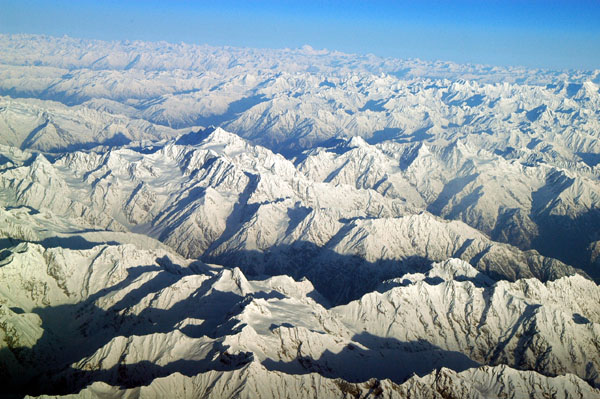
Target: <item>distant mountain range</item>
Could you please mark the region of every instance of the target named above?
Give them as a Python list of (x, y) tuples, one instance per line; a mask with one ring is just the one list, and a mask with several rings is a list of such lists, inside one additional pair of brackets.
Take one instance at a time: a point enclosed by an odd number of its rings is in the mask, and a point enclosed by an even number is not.
[(0, 381), (8, 396), (154, 397), (485, 398), (600, 397), (600, 94), (600, 71), (553, 71), (389, 59), (311, 49), (260, 50), (141, 42), (108, 42), (26, 35), (0, 35)]

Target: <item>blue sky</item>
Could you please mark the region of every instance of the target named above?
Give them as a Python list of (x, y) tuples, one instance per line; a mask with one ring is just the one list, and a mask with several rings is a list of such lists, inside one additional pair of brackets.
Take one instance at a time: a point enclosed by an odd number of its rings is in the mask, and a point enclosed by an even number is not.
[(600, 0), (541, 1), (491, 0), (467, 1), (463, 0), (367, 1), (231, 1), (225, 0), (201, 1), (107, 0), (103, 1), (73, 0), (42, 1), (38, 0), (0, 0), (0, 33), (31, 33), (111, 40), (142, 40), (199, 43), (250, 47), (293, 48), (308, 44), (316, 48), (325, 48), (358, 53), (372, 53), (383, 56), (503, 65), (523, 65), (533, 67), (592, 69), (600, 68)]

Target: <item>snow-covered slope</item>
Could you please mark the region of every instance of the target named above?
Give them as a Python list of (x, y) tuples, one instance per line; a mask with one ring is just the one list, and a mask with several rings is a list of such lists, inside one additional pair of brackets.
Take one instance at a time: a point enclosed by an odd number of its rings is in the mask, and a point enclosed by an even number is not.
[[(121, 145), (131, 141), (168, 138), (183, 131), (166, 128), (217, 125), (296, 160), (297, 167), (313, 180), (370, 188), (387, 197), (405, 200), (409, 206), (423, 209), (443, 218), (463, 221), (497, 241), (510, 243), (524, 250), (534, 249), (545, 255), (576, 266), (598, 279), (599, 271), (585, 251), (597, 238), (600, 215), (598, 211), (599, 145), (600, 71), (574, 71), (564, 72), (378, 58), (311, 49), (258, 50), (141, 42), (107, 42), (25, 35), (3, 35), (0, 44), (0, 94), (21, 98), (3, 97), (0, 103), (0, 144), (47, 150), (88, 148), (96, 144)], [(224, 226), (204, 226), (211, 238), (188, 243), (179, 240), (177, 232), (165, 232), (174, 246), (187, 255), (198, 255), (194, 247), (207, 247)], [(184, 221), (179, 228), (191, 233), (195, 227)], [(222, 199), (209, 192), (210, 202), (220, 203)], [(147, 195), (144, 186), (138, 195)]]
[[(308, 280), (295, 281), (286, 275), (256, 281), (248, 280), (238, 268), (230, 269), (189, 261), (162, 249), (142, 249), (136, 244), (95, 244), (89, 248), (73, 249), (21, 242), (4, 250), (0, 277), (11, 285), (0, 287), (2, 343), (0, 361), (8, 374), (1, 375), (8, 392), (71, 394), (83, 389), (90, 395), (124, 396), (116, 386), (131, 388), (146, 384), (145, 395), (160, 395), (166, 384), (179, 384), (171, 394), (188, 396), (187, 385), (198, 387), (193, 396), (226, 397), (238, 389), (250, 396), (258, 392), (268, 397), (284, 394), (306, 397), (322, 391), (323, 398), (380, 387), (386, 392), (418, 392), (430, 374), (448, 379), (446, 389), (465, 390), (469, 381), (478, 380), (482, 387), (495, 387), (510, 396), (532, 391), (531, 381), (551, 389), (568, 389), (598, 395), (590, 386), (573, 375), (552, 379), (542, 376), (571, 373), (598, 385), (599, 286), (577, 275), (544, 284), (529, 279), (480, 287), (494, 282), (460, 260), (452, 260), (434, 266), (428, 276), (378, 294), (368, 294), (356, 302), (331, 309)], [(472, 369), (483, 364), (504, 364), (511, 367)], [(425, 377), (409, 379), (414, 372)], [(512, 368), (536, 370), (522, 373)], [(438, 371), (442, 367), (459, 371)]]
[(458, 256), (494, 277), (512, 280), (524, 277), (535, 277), (546, 280), (572, 274), (576, 271), (559, 261), (492, 241), (476, 230), (458, 221), (449, 222), (409, 205), (406, 199), (382, 195), (372, 187), (363, 188), (337, 181), (315, 181), (297, 170), (293, 163), (263, 147), (252, 145), (235, 135), (218, 128), (188, 134), (162, 144), (149, 147), (128, 146), (123, 148), (70, 153), (50, 163), (43, 155), (32, 155), (25, 161), (8, 151), (5, 156), (15, 166), (0, 173), (0, 183), (7, 205), (49, 209), (55, 214), (78, 219), (84, 228), (102, 227), (118, 231), (131, 231), (155, 237), (185, 256), (197, 257), (228, 266), (238, 266), (251, 275), (287, 274), (299, 278), (308, 276), (321, 292), (336, 303), (353, 299), (373, 289), (383, 280), (400, 276), (405, 273), (424, 270), (432, 262)]
[(493, 67), (482, 65), (462, 65), (446, 61), (427, 62), (416, 59), (406, 60), (377, 57), (373, 55), (347, 54), (334, 50), (314, 49), (307, 45), (297, 49), (261, 49), (226, 47), (216, 47), (183, 43), (129, 41), (111, 42), (63, 37), (24, 34), (10, 35), (2, 34), (0, 42), (0, 61), (6, 65), (29, 66), (45, 66), (70, 70), (81, 69), (126, 71), (130, 70), (157, 71), (185, 70), (202, 72), (217, 70), (237, 72), (247, 69), (282, 71), (289, 72), (308, 71), (328, 73), (354, 71), (366, 72), (374, 74), (391, 73), (401, 76), (425, 78), (430, 77), (501, 82), (505, 81), (526, 83), (545, 82), (570, 78), (577, 81), (594, 78), (599, 71), (556, 71), (529, 69), (521, 67)]
[(411, 60), (386, 59), (310, 49), (258, 50), (143, 42), (121, 43), (21, 35), (3, 36), (0, 41), (0, 94), (16, 97), (36, 97), (130, 116), (169, 126), (188, 127), (196, 125), (223, 124), (226, 128), (271, 148), (286, 150), (311, 147), (330, 138), (360, 136), (377, 141), (388, 138), (412, 141), (433, 137), (478, 136), (500, 136), (503, 147), (537, 146), (540, 153), (549, 147), (565, 146), (580, 154), (575, 158), (596, 164), (598, 122), (596, 114), (600, 100), (598, 89), (600, 71), (558, 72), (520, 68), (504, 68)]
[[(422, 377), (416, 376), (401, 384), (396, 384), (389, 381), (373, 379), (362, 383), (351, 383), (338, 379), (329, 379), (314, 373), (297, 375), (290, 375), (275, 371), (270, 371), (254, 362), (238, 370), (227, 372), (219, 372), (211, 371), (188, 377), (179, 373), (156, 379), (150, 384), (139, 388), (123, 389), (100, 382), (95, 383), (74, 395), (58, 396), (62, 398), (79, 398), (92, 399), (108, 397), (120, 398), (139, 397), (162, 397), (176, 394), (183, 398), (224, 398), (228, 397), (277, 399), (286, 396), (297, 398), (355, 398), (359, 397), (406, 398), (428, 399), (433, 398), (451, 398), (484, 399), (492, 397), (500, 397), (510, 399), (518, 399), (526, 397), (533, 399), (543, 399), (549, 397), (560, 399), (581, 398), (597, 398), (600, 394), (599, 390), (591, 388), (583, 381), (572, 375), (553, 377), (546, 377), (531, 371), (516, 371), (505, 366), (491, 367), (487, 366), (458, 373), (450, 369), (444, 368)], [(41, 398), (56, 398), (57, 396), (42, 395)]]
[(586, 269), (593, 274), (597, 273), (585, 251), (587, 245), (595, 239), (600, 218), (600, 187), (595, 171), (584, 165), (571, 169), (543, 161), (531, 165), (526, 158), (508, 159), (497, 153), (491, 152), (468, 140), (460, 140), (442, 145), (420, 144), (404, 144), (389, 142), (371, 145), (358, 137), (329, 148), (313, 149), (296, 161), (298, 169), (314, 180), (372, 189), (389, 198), (399, 198), (447, 219), (458, 219), (483, 232), (495, 240), (508, 242), (523, 249), (534, 248), (547, 255), (553, 256)]
[(26, 99), (12, 99), (8, 97), (0, 97), (0, 140), (1, 144), (13, 146), (23, 149), (30, 149), (54, 152), (94, 147), (100, 145), (123, 145), (132, 141), (157, 140), (164, 138), (171, 138), (185, 132), (150, 123), (142, 119), (133, 119), (121, 114), (117, 114), (105, 111), (99, 111), (83, 106), (68, 107), (59, 103)]
[(309, 48), (262, 50), (144, 42), (109, 42), (26, 35), (0, 35), (0, 396), (62, 396), (98, 398), (162, 397), (477, 398), (600, 398), (600, 268), (600, 71), (554, 71), (379, 58)]
[[(378, 337), (384, 337), (404, 342), (426, 341), (430, 344), (445, 350), (464, 353), (477, 362), (485, 364), (505, 364), (524, 369), (534, 369), (549, 375), (563, 374), (565, 370), (577, 370), (577, 374), (598, 384), (599, 366), (596, 353), (587, 353), (585, 342), (594, 343), (598, 340), (599, 294), (597, 284), (577, 276), (564, 278), (544, 284), (534, 279), (523, 279), (514, 283), (500, 282), (491, 287), (479, 284), (478, 280), (463, 276), (464, 281), (446, 280), (439, 276), (434, 276), (380, 293), (367, 294), (359, 300), (334, 309), (351, 328)], [(415, 277), (405, 275), (404, 280), (409, 281)]]

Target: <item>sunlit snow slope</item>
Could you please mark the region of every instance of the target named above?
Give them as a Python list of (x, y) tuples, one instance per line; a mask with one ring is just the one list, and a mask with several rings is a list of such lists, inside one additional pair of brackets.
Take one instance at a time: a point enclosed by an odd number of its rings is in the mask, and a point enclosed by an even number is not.
[(129, 398), (134, 397), (235, 398), (589, 398), (600, 397), (600, 98), (600, 71), (554, 71), (390, 59), (311, 49), (258, 50), (147, 42), (108, 42), (28, 35), (0, 36), (0, 397), (42, 397)]

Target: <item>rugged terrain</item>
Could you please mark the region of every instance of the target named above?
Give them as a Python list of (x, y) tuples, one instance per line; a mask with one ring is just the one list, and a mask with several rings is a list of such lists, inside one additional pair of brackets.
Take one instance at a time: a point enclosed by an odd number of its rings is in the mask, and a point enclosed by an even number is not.
[(294, 397), (600, 397), (600, 264), (600, 71), (566, 72), (396, 60), (311, 49), (258, 50), (137, 42), (106, 42), (19, 35), (0, 37), (0, 337), (0, 379), (7, 395), (106, 397)]

